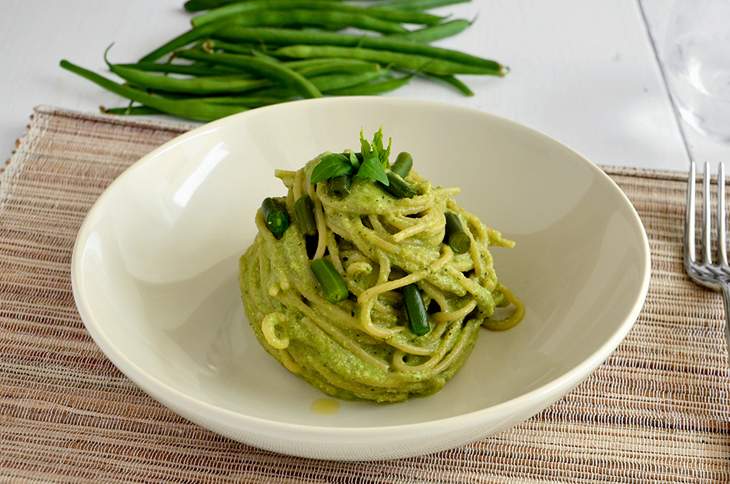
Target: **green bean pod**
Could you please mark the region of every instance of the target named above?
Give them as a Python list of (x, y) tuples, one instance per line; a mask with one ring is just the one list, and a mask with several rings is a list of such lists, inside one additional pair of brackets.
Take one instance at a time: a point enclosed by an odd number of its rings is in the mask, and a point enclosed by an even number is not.
[(451, 212), (445, 212), (445, 218), (446, 222), (444, 242), (457, 254), (461, 254), (466, 252), (470, 249), (471, 241), (464, 229), (458, 216)]
[(166, 63), (144, 62), (136, 63), (114, 64), (123, 68), (135, 69), (141, 71), (167, 73), (191, 75), (192, 76), (218, 76), (229, 75), (238, 73), (241, 79), (249, 76), (242, 73), (238, 70), (223, 66), (212, 66), (202, 63), (184, 64)]
[(355, 86), (334, 90), (327, 91), (328, 95), (350, 96), (365, 95), (376, 95), (396, 90), (408, 84), (413, 77), (409, 75), (398, 78), (393, 78), (371, 83), (360, 84)]
[(346, 57), (396, 66), (405, 69), (436, 74), (467, 74), (500, 75), (498, 71), (488, 68), (466, 65), (444, 60), (409, 54), (372, 49), (317, 45), (294, 45), (277, 49), (274, 54), (294, 58), (313, 58)]
[(351, 191), (352, 181), (352, 177), (348, 175), (343, 175), (332, 178), (328, 182), (328, 192), (338, 198), (343, 198), (347, 196)]
[(290, 222), (288, 214), (282, 203), (275, 199), (270, 197), (263, 199), (261, 208), (264, 221), (267, 227), (276, 239), (280, 239), (288, 227)]
[[(379, 78), (386, 76), (390, 72), (386, 69), (382, 69), (378, 71), (366, 72), (355, 74), (344, 74), (326, 75), (310, 78), (311, 82), (322, 92), (328, 94), (333, 91), (349, 88), (367, 83)], [(289, 89), (273, 87), (251, 93), (258, 96), (271, 97), (286, 99), (294, 97), (296, 93)]]
[(272, 81), (264, 79), (241, 78), (237, 75), (214, 76), (184, 79), (155, 74), (111, 63), (110, 70), (132, 84), (157, 91), (203, 95), (225, 93), (240, 93), (271, 86)]
[(191, 21), (192, 25), (196, 27), (226, 19), (238, 18), (260, 10), (283, 10), (300, 9), (315, 10), (325, 12), (338, 12), (365, 16), (392, 22), (428, 25), (434, 25), (443, 21), (443, 17), (411, 10), (400, 10), (392, 8), (379, 8), (375, 6), (366, 8), (340, 3), (334, 3), (330, 1), (291, 0), (257, 1), (239, 2), (211, 10), (204, 14), (194, 17)]
[(414, 334), (418, 336), (422, 336), (428, 333), (430, 329), (427, 312), (419, 289), (416, 284), (411, 284), (404, 287), (402, 293), (410, 330)]
[(391, 8), (405, 10), (425, 10), (450, 5), (462, 3), (468, 3), (472, 0), (385, 0), (378, 5), (381, 8)]
[(257, 42), (263, 42), (267, 44), (286, 45), (300, 44), (305, 45), (324, 45), (350, 47), (359, 47), (371, 49), (418, 55), (435, 59), (440, 59), (469, 66), (480, 67), (495, 75), (505, 76), (509, 69), (493, 60), (482, 58), (454, 50), (436, 47), (406, 39), (400, 39), (394, 36), (382, 37), (311, 31), (301, 31), (289, 29), (253, 28), (230, 24), (222, 26), (212, 37), (236, 41)]
[(409, 152), (400, 152), (397, 156), (395, 161), (391, 167), (391, 171), (395, 173), (401, 177), (405, 179), (411, 171), (413, 163), (412, 156)]
[[(212, 9), (224, 6), (229, 4), (248, 1), (252, 0), (189, 0), (185, 2), (184, 7), (188, 12), (193, 12)], [(268, 3), (276, 3), (277, 0), (268, 0)], [(338, 2), (343, 0), (327, 0), (325, 1)]]
[(414, 188), (410, 184), (397, 174), (388, 170), (387, 174), (389, 185), (385, 185), (379, 182), (378, 185), (387, 192), (396, 198), (402, 199), (403, 198), (411, 198), (417, 195), (417, 193)]
[(290, 87), (306, 98), (321, 97), (321, 92), (316, 86), (300, 74), (281, 63), (254, 56), (247, 56), (232, 54), (199, 52), (194, 50), (188, 49), (177, 53), (180, 57), (207, 62), (232, 66), (241, 68), (260, 75), (269, 79), (279, 81)]
[(303, 195), (294, 203), (294, 210), (295, 222), (300, 231), (303, 235), (314, 236), (317, 232), (316, 222), (315, 220), (313, 203), (311, 199), (308, 195)]
[(320, 285), (326, 299), (331, 303), (335, 304), (348, 298), (349, 291), (343, 278), (336, 270), (328, 259), (316, 259), (311, 262), (311, 269)]
[(74, 64), (64, 59), (59, 62), (61, 67), (86, 79), (113, 93), (168, 114), (179, 117), (199, 121), (210, 121), (246, 110), (246, 107), (219, 105), (206, 103), (195, 100), (173, 100), (149, 94), (134, 88), (120, 84)]
[(457, 78), (453, 75), (426, 74), (425, 74), (424, 74), (426, 78), (431, 78), (449, 85), (457, 89), (461, 93), (465, 96), (472, 97), (474, 93), (465, 83)]
[(453, 36), (458, 34), (465, 30), (473, 23), (464, 19), (455, 19), (442, 23), (428, 26), (402, 34), (394, 34), (398, 39), (404, 39), (416, 42), (431, 42)]
[(263, 26), (276, 27), (299, 26), (333, 26), (338, 29), (346, 27), (352, 27), (367, 31), (389, 34), (405, 33), (409, 31), (399, 23), (381, 19), (359, 13), (316, 10), (302, 8), (291, 10), (282, 11), (254, 10), (243, 14), (230, 17), (224, 17), (218, 20), (209, 22), (193, 29), (203, 29), (212, 25), (215, 26), (228, 24), (244, 26)]

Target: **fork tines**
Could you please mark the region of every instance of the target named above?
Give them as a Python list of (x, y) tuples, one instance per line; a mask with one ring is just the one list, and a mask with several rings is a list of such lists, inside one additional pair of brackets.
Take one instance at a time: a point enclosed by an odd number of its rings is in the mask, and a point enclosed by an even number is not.
[[(687, 195), (687, 209), (685, 221), (685, 264), (689, 271), (691, 265), (697, 267), (701, 266), (708, 267), (713, 265), (712, 248), (712, 198), (710, 190), (711, 184), (710, 162), (704, 162), (703, 185), (703, 198), (701, 247), (702, 260), (696, 261), (695, 232), (695, 222), (696, 200), (695, 190), (696, 180), (696, 168), (695, 163), (691, 161), (690, 165)], [(726, 213), (724, 164), (719, 162), (717, 173), (717, 203), (716, 220), (718, 260), (715, 261), (715, 266), (724, 268), (728, 267), (726, 243)]]

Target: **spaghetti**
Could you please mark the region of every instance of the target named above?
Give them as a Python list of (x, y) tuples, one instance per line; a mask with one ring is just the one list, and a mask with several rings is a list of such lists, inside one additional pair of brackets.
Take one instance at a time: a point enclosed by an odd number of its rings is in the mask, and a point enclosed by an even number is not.
[[(494, 330), (506, 330), (518, 323), (525, 311), (520, 301), (498, 281), (488, 247), (513, 247), (512, 243), (457, 205), (453, 198), (459, 189), (435, 187), (412, 170), (404, 179), (415, 188), (417, 195), (410, 198), (394, 198), (371, 181), (356, 179), (348, 196), (339, 198), (329, 193), (326, 182), (309, 183), (319, 157), (297, 171), (276, 171), (289, 193), (278, 202), (291, 214), (295, 203), (303, 194), (311, 197), (317, 236), (304, 236), (298, 225), (291, 225), (279, 239), (270, 232), (261, 210), (256, 217), (258, 236), (240, 260), (240, 282), (242, 297), (251, 326), (262, 346), (287, 369), (331, 396), (391, 403), (436, 392), (461, 368), (474, 346), (481, 326)], [(349, 297), (333, 304), (323, 295), (321, 285), (310, 268), (311, 260), (326, 258), (345, 283)], [(402, 290), (412, 284), (418, 288), (428, 312), (428, 332), (419, 336), (409, 329)], [(444, 242), (447, 211), (457, 217), (470, 241), (469, 249), (459, 254)], [(495, 319), (497, 307), (511, 313), (504, 319)]]

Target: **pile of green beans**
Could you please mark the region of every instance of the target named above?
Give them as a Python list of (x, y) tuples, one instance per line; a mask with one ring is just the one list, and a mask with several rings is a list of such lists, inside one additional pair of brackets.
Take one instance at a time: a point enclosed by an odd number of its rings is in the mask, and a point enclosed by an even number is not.
[[(475, 94), (458, 75), (485, 75), (503, 77), (510, 71), (507, 67), (495, 61), (459, 51), (430, 45), (434, 41), (457, 35), (474, 22), (428, 12), (432, 8), (471, 1), (462, 0), (187, 0), (184, 9), (197, 14), (191, 18), (191, 29), (155, 48), (136, 62), (113, 63), (104, 58), (110, 71), (123, 81), (116, 81), (64, 60), (59, 63), (61, 67), (129, 101), (127, 105), (101, 109), (105, 113), (119, 115), (165, 114), (197, 121), (210, 121), (242, 111), (296, 99), (326, 96), (377, 95), (396, 90), (410, 83), (414, 77), (438, 83), (469, 97)], [(400, 196), (413, 196), (396, 170), (391, 181)], [(336, 190), (347, 190), (346, 183)]]

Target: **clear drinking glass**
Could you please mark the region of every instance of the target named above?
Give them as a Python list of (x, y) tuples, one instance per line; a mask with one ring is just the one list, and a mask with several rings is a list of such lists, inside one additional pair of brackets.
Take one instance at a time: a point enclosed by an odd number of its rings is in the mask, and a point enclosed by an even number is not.
[(730, 0), (676, 0), (672, 8), (663, 53), (667, 77), (678, 108), (684, 120), (700, 132), (709, 136), (730, 143)]

